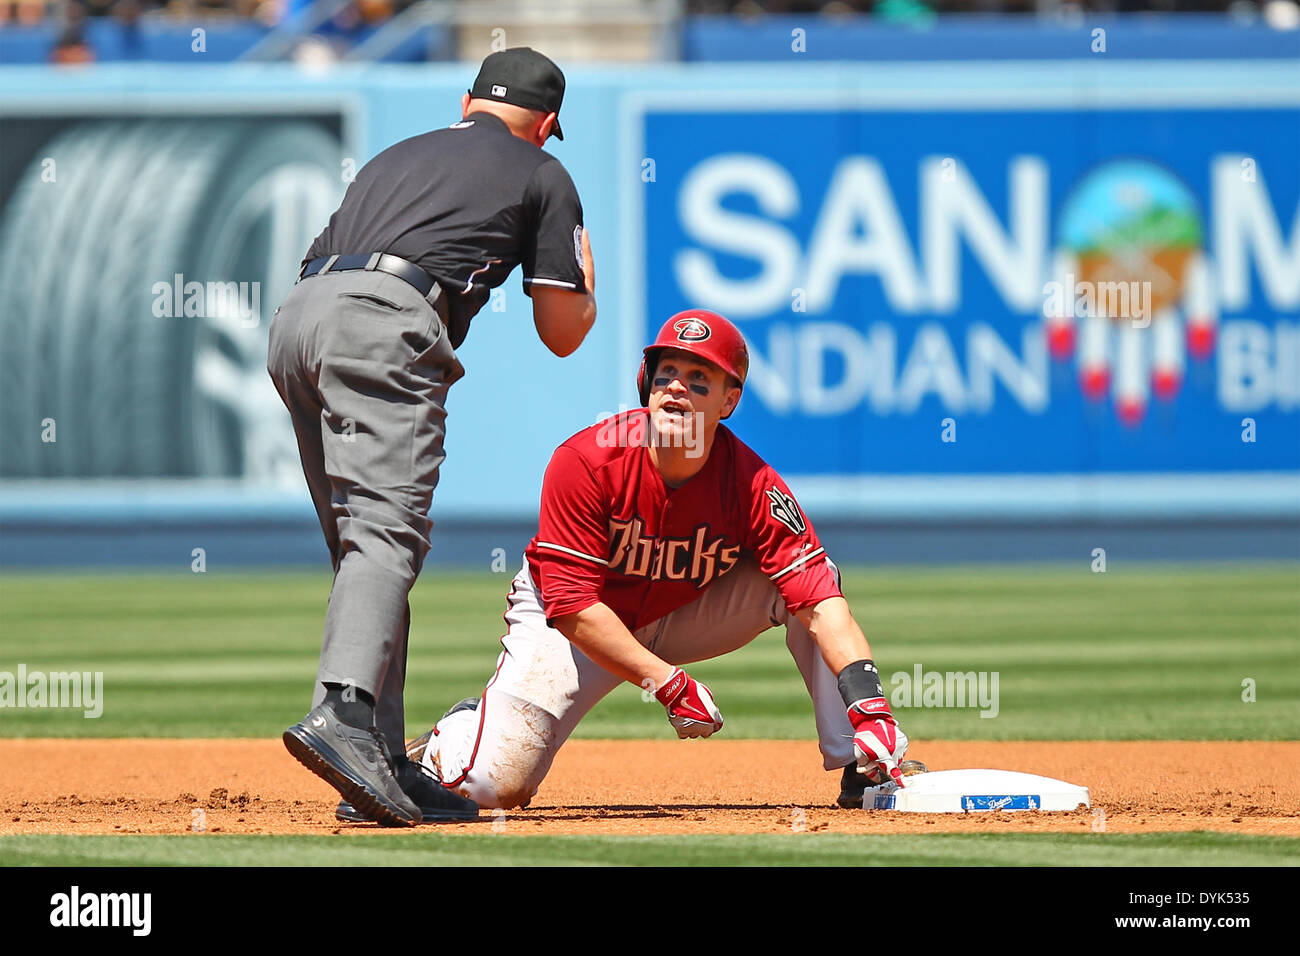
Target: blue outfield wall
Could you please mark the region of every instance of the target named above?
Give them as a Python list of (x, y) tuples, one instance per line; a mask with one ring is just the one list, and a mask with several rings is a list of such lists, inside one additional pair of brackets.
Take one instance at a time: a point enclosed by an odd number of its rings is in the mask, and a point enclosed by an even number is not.
[[(786, 474), (814, 522), (831, 527), (931, 527), (937, 557), (945, 527), (1041, 526), (1083, 521), (1164, 528), (1208, 522), (1240, 546), (1206, 545), (1207, 556), (1248, 555), (1295, 556), (1300, 498), (1300, 81), (1296, 62), (1132, 62), (1111, 57), (1069, 62), (747, 65), (569, 69), (564, 142), (551, 145), (579, 186), (596, 259), (600, 318), (586, 345), (562, 361), (539, 344), (517, 276), (476, 320), (460, 356), (468, 371), (449, 399), (448, 456), (431, 514), (448, 527), (527, 529), (549, 452), (573, 431), (636, 401), (633, 380), (641, 345), (663, 319), (686, 306), (713, 307), (739, 322), (753, 347), (754, 369), (733, 428)], [(280, 67), (101, 67), (73, 73), (0, 69), (0, 117), (339, 112), (343, 161), (362, 162), (396, 140), (454, 121), (474, 65), (356, 68), (315, 76)], [(90, 481), (0, 483), (0, 562), (20, 565), (40, 528), (90, 528), (119, 513), (120, 487), (101, 495)], [(264, 521), (267, 506), (311, 528), (300, 481), (272, 488), (244, 481), (237, 495), (133, 484), (130, 522)], [(1122, 280), (1149, 309), (1128, 316), (1090, 312), (1078, 289)]]

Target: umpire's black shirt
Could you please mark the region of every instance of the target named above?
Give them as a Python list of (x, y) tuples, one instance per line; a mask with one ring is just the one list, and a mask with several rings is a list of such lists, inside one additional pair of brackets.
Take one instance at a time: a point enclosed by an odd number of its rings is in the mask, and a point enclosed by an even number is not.
[(447, 291), (451, 346), (460, 347), (473, 317), (518, 263), (523, 263), (523, 290), (529, 295), (533, 284), (586, 292), (581, 253), (582, 208), (575, 187), (560, 162), (540, 148), (511, 134), (504, 121), (488, 113), (478, 111), (453, 126), (406, 139), (381, 152), (360, 170), (325, 229), (312, 244), (303, 263), (322, 256), (384, 252), (417, 264)]

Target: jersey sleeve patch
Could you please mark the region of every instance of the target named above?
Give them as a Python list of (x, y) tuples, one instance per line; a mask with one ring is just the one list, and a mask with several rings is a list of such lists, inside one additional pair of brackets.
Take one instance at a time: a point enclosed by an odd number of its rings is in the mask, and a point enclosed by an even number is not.
[(769, 512), (772, 518), (778, 521), (796, 535), (804, 534), (807, 526), (806, 521), (795, 499), (778, 486), (774, 484), (764, 492), (770, 503)]

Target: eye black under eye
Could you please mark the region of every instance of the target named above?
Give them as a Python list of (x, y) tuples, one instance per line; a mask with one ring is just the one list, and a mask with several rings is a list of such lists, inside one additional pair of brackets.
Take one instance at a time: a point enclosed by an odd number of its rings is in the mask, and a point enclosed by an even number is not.
[[(711, 391), (706, 375), (697, 369), (687, 373), (688, 377), (695, 380), (686, 384), (688, 389), (701, 396), (708, 396)], [(682, 373), (671, 366), (658, 372), (653, 380), (653, 384), (658, 387), (665, 387), (675, 378), (681, 377)]]

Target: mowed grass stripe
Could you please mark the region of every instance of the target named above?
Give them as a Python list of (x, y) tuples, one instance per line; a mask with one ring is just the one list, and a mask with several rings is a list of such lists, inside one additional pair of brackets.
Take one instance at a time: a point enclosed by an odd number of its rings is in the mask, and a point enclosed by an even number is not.
[[(845, 570), (846, 593), (871, 642), (892, 697), (894, 675), (911, 675), (917, 663), (927, 672), (998, 672), (998, 716), (981, 719), (978, 707), (914, 707), (906, 697), (898, 709), (910, 736), (958, 739), (1294, 739), (1300, 736), (1300, 565), (1125, 566), (1114, 560), (1106, 574), (1064, 566)], [(104, 715), (87, 721), (79, 711), (0, 708), (0, 736), (276, 736), (303, 713), (310, 697), (330, 581), (325, 573), (226, 573), (214, 568), (203, 574), (13, 574), (0, 576), (0, 670), (104, 671)], [(431, 568), (412, 593), (413, 624), (407, 693), (408, 727), (425, 727), (457, 698), (479, 694), (497, 659), (507, 574), (444, 573)], [(690, 666), (717, 694), (733, 737), (807, 738), (812, 735), (811, 704), (777, 628), (731, 656)], [(593, 711), (577, 731), (583, 737), (661, 737), (667, 732), (662, 712), (629, 687), (619, 689)], [(1255, 681), (1255, 702), (1243, 701), (1243, 680)]]
[(447, 836), (427, 831), (397, 836), (94, 836), (26, 835), (0, 837), (0, 866), (421, 866), (622, 865), (645, 866), (724, 865), (865, 866), (1293, 866), (1300, 862), (1300, 839), (1200, 832), (1092, 835), (1070, 834), (938, 834), (930, 836), (794, 834), (615, 837), (467, 835)]

